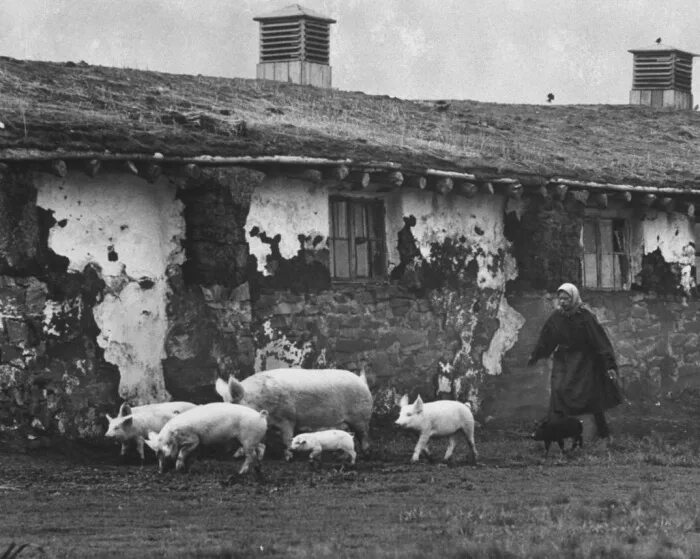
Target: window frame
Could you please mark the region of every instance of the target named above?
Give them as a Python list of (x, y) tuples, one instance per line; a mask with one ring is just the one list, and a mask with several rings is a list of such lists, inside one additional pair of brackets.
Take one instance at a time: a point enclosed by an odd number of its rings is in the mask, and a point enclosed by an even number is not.
[[(580, 240), (582, 251), (580, 260), (581, 284), (584, 289), (602, 291), (630, 291), (632, 282), (632, 257), (631, 250), (632, 228), (630, 216), (623, 212), (612, 210), (586, 211), (581, 228), (581, 235)], [(595, 253), (596, 285), (588, 284), (586, 257)], [(595, 246), (595, 252), (587, 252), (586, 227), (591, 224), (594, 226)], [(605, 267), (603, 265), (604, 259), (610, 257), (609, 268), (613, 277), (612, 285), (608, 286), (602, 285), (604, 279), (601, 274)], [(601, 237), (605, 229), (602, 225), (608, 223), (611, 234), (610, 243), (610, 252), (605, 252), (605, 246)], [(615, 248), (615, 231), (622, 231), (622, 248)], [(618, 284), (615, 270), (619, 270), (620, 279)], [(625, 261), (618, 261), (619, 257), (624, 257)]]
[(695, 218), (693, 225), (693, 241), (695, 253), (695, 257), (691, 265), (692, 267), (692, 276), (695, 281), (696, 285), (700, 285), (700, 219)]
[[(330, 254), (329, 263), (329, 270), (332, 282), (337, 283), (355, 282), (366, 283), (387, 281), (388, 275), (388, 260), (386, 222), (387, 211), (384, 198), (378, 197), (373, 197), (338, 195), (329, 195), (328, 203), (329, 207), (329, 226), (328, 245)], [(347, 240), (348, 276), (337, 276), (337, 259), (336, 242)], [(357, 275), (358, 270), (357, 239), (364, 238), (369, 248), (367, 255), (368, 276)], [(347, 236), (336, 236), (336, 226), (334, 204), (342, 202), (346, 203), (345, 221)], [(371, 219), (367, 213), (374, 210), (374, 235), (357, 235), (355, 217), (353, 213), (359, 206), (364, 212), (364, 233), (371, 233)]]

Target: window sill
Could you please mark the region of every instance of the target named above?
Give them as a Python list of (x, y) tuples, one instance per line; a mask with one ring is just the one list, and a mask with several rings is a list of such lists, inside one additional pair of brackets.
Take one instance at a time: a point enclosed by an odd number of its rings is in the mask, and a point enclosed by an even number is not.
[(345, 286), (362, 285), (386, 285), (390, 284), (389, 278), (358, 278), (354, 279), (331, 279), (331, 286), (336, 286), (341, 287)]

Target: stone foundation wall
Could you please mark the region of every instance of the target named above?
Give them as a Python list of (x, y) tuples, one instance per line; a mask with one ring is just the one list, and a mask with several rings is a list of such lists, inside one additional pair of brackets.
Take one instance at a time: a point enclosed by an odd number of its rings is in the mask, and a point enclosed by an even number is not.
[(357, 372), (365, 370), (372, 389), (378, 396), (376, 404), (377, 411), (387, 411), (394, 406), (393, 394), (408, 392), (430, 395), (434, 393), (433, 381), (440, 360), (450, 361), (460, 344), (454, 330), (445, 324), (445, 317), (430, 300), (417, 297), (398, 285), (359, 285), (336, 286), (330, 291), (306, 295), (280, 291), (263, 293), (255, 304), (253, 329), (256, 349), (254, 370), (293, 366), (308, 367), (339, 367)]

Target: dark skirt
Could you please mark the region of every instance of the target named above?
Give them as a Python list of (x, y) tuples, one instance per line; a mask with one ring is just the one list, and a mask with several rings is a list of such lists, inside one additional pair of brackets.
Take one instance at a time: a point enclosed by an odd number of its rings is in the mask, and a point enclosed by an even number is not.
[(575, 415), (600, 412), (611, 408), (621, 403), (622, 399), (619, 387), (615, 378), (610, 378), (602, 363), (595, 356), (580, 350), (554, 351), (551, 381), (550, 412), (568, 415)]

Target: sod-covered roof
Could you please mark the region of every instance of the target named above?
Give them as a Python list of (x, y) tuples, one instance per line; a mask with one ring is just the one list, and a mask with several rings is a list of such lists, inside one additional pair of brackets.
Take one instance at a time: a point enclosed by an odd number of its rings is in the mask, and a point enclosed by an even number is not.
[(393, 162), (407, 172), (428, 169), (506, 176), (564, 177), (573, 180), (665, 187), (700, 188), (700, 113), (624, 105), (526, 105), (485, 103), (466, 100), (414, 101), (347, 91), (327, 90), (284, 83), (173, 74), (89, 65), (82, 62), (53, 63), (0, 58), (0, 161), (78, 154), (160, 154), (167, 157), (295, 156), (350, 160), (356, 163)]

